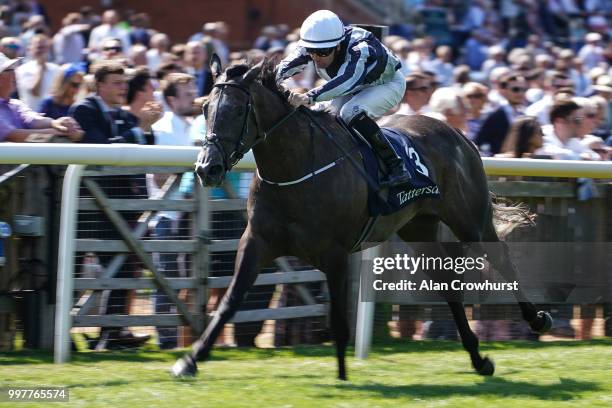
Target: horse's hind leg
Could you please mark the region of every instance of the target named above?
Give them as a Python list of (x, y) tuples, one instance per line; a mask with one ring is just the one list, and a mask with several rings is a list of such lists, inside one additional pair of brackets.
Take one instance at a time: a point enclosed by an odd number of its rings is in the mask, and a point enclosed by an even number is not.
[(234, 275), (229, 287), (221, 301), (216, 313), (201, 336), (192, 346), (192, 351), (177, 361), (172, 368), (172, 374), (177, 377), (184, 376), (194, 376), (197, 372), (196, 361), (207, 358), (216, 339), (226, 323), (232, 318), (239, 306), (245, 294), (253, 284), (261, 267), (273, 259), (273, 255), (269, 252), (269, 248), (265, 241), (248, 227), (242, 237), (237, 251)]
[[(517, 281), (518, 277), (517, 270), (510, 256), (509, 248), (505, 242), (500, 241), (491, 221), (485, 228), (482, 242), (495, 242), (495, 244), (487, 247), (487, 256), (492, 265), (508, 282)], [(535, 305), (530, 302), (520, 288), (514, 293), (519, 305), (523, 319), (527, 322), (532, 330), (537, 333), (545, 333), (551, 329), (553, 321), (549, 313), (544, 311), (536, 311)]]
[[(493, 207), (487, 191), (486, 200), (479, 204), (467, 201), (465, 208), (459, 205), (448, 209), (448, 214), (444, 217), (444, 221), (460, 241), (472, 243), (485, 242), (495, 243), (486, 247), (487, 260), (509, 283), (518, 279), (517, 269), (511, 259), (507, 244), (499, 239), (493, 223)], [(538, 333), (546, 333), (552, 326), (552, 317), (545, 311), (537, 311), (533, 303), (529, 302), (520, 287), (515, 293), (523, 318), (530, 326), (532, 330)], [(472, 247), (472, 249), (478, 250), (482, 253), (484, 248)]]
[[(492, 375), (494, 371), (494, 366), (492, 362), (489, 358), (481, 356), (479, 352), (479, 341), (477, 337), (470, 328), (465, 312), (463, 304), (457, 301), (448, 301), (449, 307), (453, 315), (454, 320), (460, 335), (463, 347), (469, 353), (473, 367), (480, 375)], [(400, 238), (408, 243), (413, 242), (438, 242), (438, 231), (439, 219), (432, 217), (426, 217), (422, 216), (415, 219), (398, 231)], [(444, 250), (441, 244), (437, 251), (437, 257), (443, 254)], [(431, 250), (430, 245), (427, 245), (425, 249)], [(414, 248), (417, 253), (421, 253), (418, 248)]]
[(318, 266), (326, 275), (330, 295), (331, 311), (330, 309), (331, 327), (335, 341), (337, 362), (338, 366), (338, 379), (343, 380), (347, 380), (345, 360), (346, 350), (350, 334), (348, 322), (347, 311), (348, 253), (340, 250), (338, 251), (329, 251), (323, 258)]

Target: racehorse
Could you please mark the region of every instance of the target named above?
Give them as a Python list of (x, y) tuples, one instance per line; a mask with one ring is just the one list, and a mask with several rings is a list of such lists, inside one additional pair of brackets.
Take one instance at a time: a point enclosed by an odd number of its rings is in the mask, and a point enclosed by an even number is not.
[[(291, 108), (283, 89), (276, 83), (273, 64), (264, 61), (254, 66), (241, 65), (230, 67), (222, 74), (218, 64), (212, 64), (216, 82), (204, 109), (208, 124), (206, 137), (196, 165), (196, 173), (204, 186), (219, 186), (227, 173), (251, 147), (257, 166), (247, 202), (248, 223), (239, 243), (232, 281), (215, 314), (191, 351), (176, 362), (172, 369), (174, 376), (191, 376), (197, 373), (196, 362), (207, 358), (216, 339), (225, 324), (232, 318), (245, 294), (253, 284), (261, 268), (282, 256), (296, 256), (325, 273), (330, 293), (330, 323), (335, 342), (339, 379), (346, 380), (345, 353), (350, 334), (347, 316), (348, 257), (369, 218), (367, 199), (368, 185), (354, 164), (361, 157), (349, 132), (330, 113)], [(436, 242), (439, 222), (445, 223), (461, 242), (500, 242), (493, 221), (494, 214), (516, 225), (523, 223), (526, 217), (515, 207), (497, 205), (492, 202), (482, 162), (476, 149), (462, 134), (440, 121), (424, 116), (393, 115), (386, 124), (409, 135), (421, 154), (420, 160), (442, 192), (440, 199), (424, 198), (390, 215), (380, 217), (372, 229), (368, 241), (385, 242), (395, 233), (406, 242)], [(490, 359), (479, 354), (479, 340), (469, 327), (463, 305), (460, 301), (448, 301), (460, 334), (463, 346), (470, 356), (473, 367), (480, 375), (492, 375), (495, 367)], [(520, 293), (517, 297), (523, 317), (535, 332), (545, 332), (553, 325), (550, 315), (537, 309)], [(503, 250), (489, 256), (489, 261), (495, 269), (517, 275), (504, 243)], [(324, 135), (327, 129), (334, 139)]]

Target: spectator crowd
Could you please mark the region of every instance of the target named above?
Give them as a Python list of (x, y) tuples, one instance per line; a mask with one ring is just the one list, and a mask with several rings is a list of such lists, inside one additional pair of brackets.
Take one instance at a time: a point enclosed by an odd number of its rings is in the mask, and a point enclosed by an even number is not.
[[(387, 114), (422, 114), (435, 117), (462, 131), (484, 156), (586, 160), (609, 160), (612, 143), (612, 0), (404, 0), (405, 20), (391, 26), (391, 33), (383, 41), (402, 61), (407, 88), (402, 102)], [(221, 21), (207, 22), (188, 39), (172, 38), (164, 33), (161, 21), (154, 29), (147, 14), (108, 9), (99, 14), (88, 6), (64, 16), (58, 31), (52, 33), (45, 9), (35, 1), (7, 0), (0, 8), (0, 142), (45, 141), (61, 135), (76, 143), (127, 143), (169, 145), (192, 145), (204, 134), (205, 120), (200, 109), (214, 82), (208, 61), (215, 52), (225, 66), (243, 62), (255, 63), (269, 57), (278, 61), (295, 48), (299, 32), (285, 24), (265, 26), (249, 50), (234, 50), (228, 43), (229, 25)], [(312, 89), (319, 82), (313, 66), (284, 82), (285, 86), (295, 91)], [(181, 217), (176, 212), (161, 213), (156, 234), (162, 239), (171, 239)], [(173, 328), (161, 330), (160, 339), (172, 348)], [(148, 179), (149, 194), (165, 182), (158, 176)], [(177, 260), (162, 256), (162, 267)], [(122, 331), (107, 335), (128, 338)]]

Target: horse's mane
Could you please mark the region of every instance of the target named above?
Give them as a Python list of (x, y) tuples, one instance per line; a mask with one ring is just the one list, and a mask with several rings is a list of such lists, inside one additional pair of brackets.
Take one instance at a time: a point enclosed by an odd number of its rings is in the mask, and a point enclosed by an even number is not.
[[(266, 58), (262, 63), (262, 67), (257, 79), (265, 88), (277, 96), (287, 107), (291, 107), (288, 100), (288, 90), (276, 81), (276, 65), (274, 60)], [(250, 63), (243, 63), (245, 64), (232, 65), (225, 70), (226, 80), (228, 80), (243, 75), (256, 64)], [(329, 115), (329, 113), (324, 111), (311, 111), (316, 116)]]

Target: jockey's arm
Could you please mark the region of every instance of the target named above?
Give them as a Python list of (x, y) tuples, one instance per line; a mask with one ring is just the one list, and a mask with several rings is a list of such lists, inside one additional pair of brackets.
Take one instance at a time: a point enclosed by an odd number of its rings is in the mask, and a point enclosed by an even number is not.
[(340, 96), (349, 94), (358, 86), (362, 84), (367, 72), (366, 62), (370, 54), (370, 50), (367, 43), (363, 42), (352, 47), (349, 52), (349, 59), (343, 63), (338, 72), (338, 75), (323, 85), (306, 92), (312, 102), (318, 102), (331, 100)]
[(301, 47), (297, 47), (293, 52), (280, 62), (276, 68), (276, 78), (277, 84), (284, 80), (293, 76), (303, 71), (311, 60), (311, 59), (306, 52), (305, 48)]

